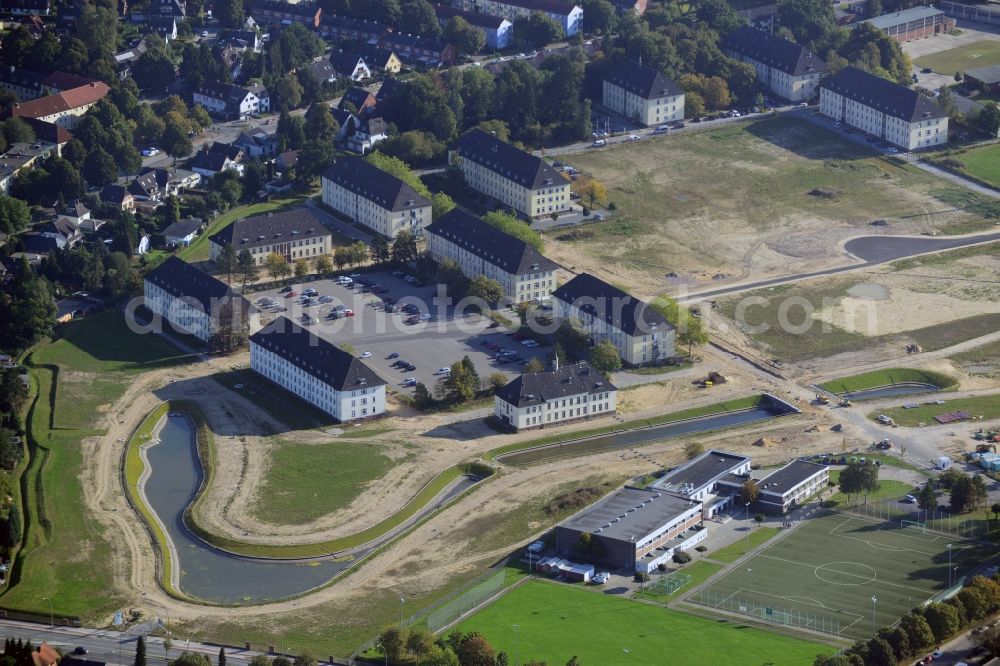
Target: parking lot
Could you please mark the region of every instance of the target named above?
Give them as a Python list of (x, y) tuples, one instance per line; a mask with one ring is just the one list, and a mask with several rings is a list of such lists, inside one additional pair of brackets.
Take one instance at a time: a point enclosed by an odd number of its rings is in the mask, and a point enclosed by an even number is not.
[[(532, 357), (539, 357), (544, 361), (552, 348), (543, 346), (528, 348), (512, 337), (513, 331), (492, 323), (488, 318), (472, 313), (456, 315), (455, 305), (437, 285), (418, 286), (404, 281), (402, 274), (378, 271), (362, 273), (350, 272), (355, 282), (351, 285), (339, 285), (335, 278), (318, 280), (265, 290), (250, 295), (250, 300), (259, 307), (269, 299), (277, 305), (263, 308), (267, 318), (282, 315), (310, 329), (320, 337), (341, 346), (349, 344), (358, 358), (370, 353), (364, 360), (398, 392), (411, 392), (413, 387), (405, 385), (407, 379), (423, 383), (432, 391), (442, 375), (437, 372), (468, 355), (482, 380), (497, 371), (513, 378)], [(315, 304), (301, 304), (303, 290), (316, 289)], [(496, 357), (504, 348), (514, 355), (502, 363)], [(402, 361), (415, 367), (411, 370), (393, 366)], [(386, 298), (396, 311), (386, 311)], [(507, 312), (508, 318), (516, 318), (515, 313)]]

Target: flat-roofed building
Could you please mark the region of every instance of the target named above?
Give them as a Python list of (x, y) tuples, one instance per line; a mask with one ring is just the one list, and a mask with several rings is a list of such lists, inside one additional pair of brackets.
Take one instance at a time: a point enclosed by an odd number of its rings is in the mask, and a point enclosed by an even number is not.
[(582, 273), (552, 292), (555, 316), (562, 321), (576, 321), (590, 337), (593, 344), (608, 341), (615, 345), (624, 363), (635, 366), (664, 361), (675, 356), (676, 328), (659, 313), (642, 300), (638, 299), (590, 274)]
[(949, 16), (942, 11), (931, 6), (917, 6), (872, 18), (862, 22), (871, 25), (899, 42), (904, 42), (950, 32), (955, 28), (955, 19)]
[(949, 116), (930, 98), (914, 90), (853, 67), (847, 67), (836, 74), (823, 79), (820, 88), (820, 113), (907, 150), (931, 147), (947, 143)]
[(826, 73), (827, 67), (825, 62), (806, 48), (788, 40), (749, 26), (741, 26), (727, 36), (722, 43), (722, 50), (731, 57), (754, 66), (758, 82), (779, 97), (792, 101), (808, 100), (816, 95), (820, 80)]
[(339, 159), (323, 173), (321, 178), (323, 203), (356, 222), (360, 223), (389, 238), (395, 238), (403, 229), (416, 236), (420, 236), (431, 220), (432, 204), (402, 180), (382, 170), (361, 158), (346, 157)]
[(829, 480), (829, 466), (800, 460), (795, 460), (758, 481), (757, 485), (759, 492), (756, 502), (763, 510), (783, 514), (796, 509), (807, 499), (826, 487)]
[(732, 481), (734, 477), (750, 476), (751, 458), (737, 454), (716, 450), (710, 450), (669, 472), (654, 483), (653, 488), (705, 503), (705, 518), (718, 514), (732, 505)]
[(570, 182), (541, 158), (521, 150), (479, 129), (473, 129), (459, 139), (451, 152), (450, 160), (457, 163), (469, 187), (494, 199), (501, 204), (509, 207), (528, 218), (536, 218), (570, 210)]
[(624, 486), (572, 516), (556, 527), (556, 550), (561, 557), (583, 560), (614, 570), (623, 570), (630, 573), (647, 572), (655, 568), (657, 564), (668, 561), (677, 550), (686, 550), (708, 536), (703, 524), (701, 502), (657, 490)]
[(146, 275), (144, 281), (144, 305), (155, 315), (167, 321), (178, 331), (192, 335), (204, 342), (221, 347), (226, 346), (225, 341), (217, 340), (217, 336), (234, 334), (245, 341), (246, 336), (260, 329), (259, 312), (252, 304), (221, 281), (199, 270), (175, 256), (171, 256)]
[(964, 73), (964, 80), (966, 87), (977, 89), (981, 92), (987, 94), (1000, 91), (1000, 66), (994, 65), (966, 70)]
[(517, 430), (537, 428), (599, 416), (613, 415), (616, 410), (617, 388), (585, 361), (544, 371), (523, 374), (496, 391), (494, 405), (496, 418), (506, 425)]
[(251, 369), (325, 412), (340, 422), (371, 418), (385, 413), (385, 382), (360, 359), (284, 317), (280, 317), (271, 324), (250, 337)]
[(439, 262), (449, 259), (457, 263), (463, 274), (471, 279), (479, 275), (495, 280), (503, 287), (505, 298), (514, 303), (548, 299), (555, 284), (556, 264), (545, 257), (531, 245), (510, 235), (474, 216), (456, 208), (432, 223), (426, 230), (428, 242), (427, 249), (432, 258)]
[(628, 60), (614, 70), (603, 80), (603, 105), (614, 111), (648, 126), (681, 120), (684, 118), (685, 94), (678, 84), (666, 77), (656, 69), (632, 60)]
[(332, 250), (332, 234), (309, 208), (299, 207), (284, 211), (276, 212), (248, 218), (239, 219), (209, 237), (211, 260), (217, 261), (226, 245), (231, 245), (237, 253), (244, 249), (248, 249), (257, 265), (263, 265), (268, 255), (275, 252), (287, 261), (311, 260), (320, 255), (330, 254)]

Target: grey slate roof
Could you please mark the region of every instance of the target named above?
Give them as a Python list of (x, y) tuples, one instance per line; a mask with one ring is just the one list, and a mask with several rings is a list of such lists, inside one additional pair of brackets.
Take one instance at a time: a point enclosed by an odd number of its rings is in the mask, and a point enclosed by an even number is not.
[(479, 129), (473, 129), (458, 139), (454, 147), (463, 159), (469, 159), (494, 171), (522, 186), (533, 190), (548, 187), (562, 186), (568, 183), (565, 177), (540, 158), (519, 149)]
[(557, 265), (542, 255), (531, 245), (506, 233), (461, 209), (456, 208), (439, 218), (426, 228), (426, 233), (439, 236), (457, 245), (505, 271), (510, 274), (521, 275), (534, 272), (555, 270)]
[(335, 69), (340, 76), (349, 77), (353, 75), (358, 66), (359, 62), (363, 62), (363, 58), (357, 53), (334, 51), (329, 57), (329, 62)]
[(667, 96), (673, 96), (685, 94), (680, 86), (653, 68), (633, 60), (627, 60), (609, 74), (605, 80), (627, 91), (646, 99), (655, 99)]
[(455, 17), (461, 17), (471, 25), (492, 30), (496, 30), (500, 28), (506, 20), (504, 17), (490, 15), (478, 12), (466, 11), (448, 6), (444, 5), (432, 5), (439, 22), (445, 23)]
[(353, 105), (356, 111), (361, 112), (365, 104), (374, 104), (374, 97), (366, 90), (359, 87), (353, 86), (344, 91), (340, 102), (337, 107), (343, 110), (348, 103)]
[(378, 387), (386, 383), (362, 361), (331, 343), (284, 317), (279, 317), (272, 324), (250, 336), (250, 342), (260, 346), (274, 353), (339, 391)]
[(785, 39), (748, 26), (742, 26), (723, 39), (722, 48), (726, 51), (732, 51), (777, 69), (792, 76), (798, 76), (826, 71), (826, 63), (804, 47)]
[(582, 311), (605, 321), (629, 335), (648, 334), (655, 329), (671, 330), (675, 327), (659, 313), (642, 301), (611, 285), (587, 273), (582, 273), (552, 292), (552, 297), (576, 306)]
[(613, 384), (587, 362), (583, 361), (575, 364), (565, 365), (556, 370), (549, 370), (532, 373), (524, 373), (496, 391), (496, 395), (509, 404), (519, 407), (543, 404), (547, 401), (578, 395), (618, 390)]
[(362, 158), (352, 157), (345, 157), (339, 159), (322, 174), (322, 178), (330, 180), (390, 211), (399, 211), (431, 206), (431, 203), (403, 181), (371, 164)]
[(503, 0), (504, 4), (525, 8), (531, 11), (538, 11), (563, 16), (569, 15), (577, 5), (575, 2), (566, 2), (562, 0)]
[(299, 240), (327, 236), (331, 233), (309, 208), (298, 207), (289, 210), (236, 220), (211, 236), (209, 240), (218, 245), (231, 244), (237, 252), (244, 248), (250, 248), (291, 239)]
[(892, 27), (912, 21), (922, 20), (944, 15), (944, 12), (931, 6), (915, 6), (901, 11), (883, 15), (866, 20), (865, 23), (869, 23), (881, 30), (886, 30)]
[(966, 70), (964, 73), (966, 77), (971, 77), (987, 85), (992, 85), (1000, 83), (1000, 66), (994, 65)]
[(184, 237), (198, 230), (204, 225), (204, 221), (200, 218), (188, 218), (172, 224), (165, 228), (162, 233), (166, 237)]
[(700, 502), (693, 505), (689, 500), (657, 491), (625, 486), (596, 502), (563, 522), (559, 527), (585, 532), (596, 533), (605, 538), (625, 541), (642, 542), (649, 535), (660, 529), (694, 506), (700, 506)]
[(253, 305), (223, 282), (201, 271), (175, 256), (171, 256), (147, 274), (145, 280), (161, 288), (176, 297), (187, 297), (201, 304), (205, 312), (212, 313), (220, 306), (232, 300), (239, 304), (239, 312), (248, 314), (257, 311)]
[(847, 67), (836, 74), (821, 80), (821, 88), (827, 89), (894, 117), (910, 122), (948, 117), (946, 113), (931, 99), (911, 89), (853, 67)]

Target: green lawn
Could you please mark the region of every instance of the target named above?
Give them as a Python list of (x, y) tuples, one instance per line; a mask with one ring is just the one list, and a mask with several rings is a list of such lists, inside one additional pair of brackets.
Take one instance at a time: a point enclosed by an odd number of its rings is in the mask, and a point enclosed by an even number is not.
[[(744, 556), (747, 551), (747, 545), (745, 535), (740, 540), (708, 554), (707, 557), (715, 561), (726, 563), (731, 563)], [(750, 532), (749, 545), (749, 550), (752, 550), (776, 536), (779, 532), (778, 528), (766, 526), (758, 526), (751, 518), (752, 531)]]
[(828, 513), (809, 520), (753, 556), (747, 564), (732, 569), (709, 586), (691, 594), (687, 600), (709, 607), (747, 613), (784, 625), (796, 623), (851, 639), (866, 638), (872, 633), (873, 595), (877, 598), (874, 621), (877, 626), (888, 625), (947, 586), (949, 561), (948, 544), (952, 545), (951, 561), (960, 578), (996, 553), (995, 548), (956, 537), (903, 528), (899, 520), (877, 520), (837, 513)]
[(204, 231), (200, 233), (190, 245), (177, 251), (176, 256), (190, 263), (208, 260), (210, 251), (208, 238), (236, 219), (258, 215), (301, 204), (305, 197), (299, 196), (292, 197), (274, 198), (269, 201), (234, 208), (216, 217)]
[(673, 600), (686, 591), (699, 585), (722, 569), (722, 565), (703, 560), (697, 560), (683, 567), (676, 572), (671, 573), (685, 574), (690, 577), (690, 581), (679, 588), (673, 593), (668, 595), (652, 587), (648, 587), (644, 590), (637, 591), (632, 595), (637, 598), (666, 603)]
[(976, 68), (1000, 64), (1000, 41), (990, 40), (982, 40), (951, 49), (946, 50), (920, 57), (913, 62), (920, 67), (930, 67), (939, 73), (948, 75)]
[(916, 383), (929, 384), (940, 389), (945, 389), (953, 387), (957, 384), (957, 380), (942, 373), (922, 369), (904, 368), (889, 368), (838, 379), (826, 382), (819, 386), (835, 394), (851, 392), (903, 383)]
[(884, 414), (894, 419), (898, 425), (912, 427), (924, 423), (935, 426), (937, 422), (933, 420), (934, 416), (954, 411), (967, 411), (974, 417), (981, 417), (986, 420), (1000, 418), (1000, 394), (982, 396), (961, 398), (944, 401), (944, 404), (921, 404), (917, 407), (910, 409), (899, 407), (885, 409), (869, 414), (870, 418), (874, 419), (880, 414)]
[(0, 597), (0, 607), (48, 614), (49, 604), (41, 598), (50, 596), (56, 613), (95, 619), (120, 606), (121, 599), (114, 595), (113, 568), (104, 530), (86, 513), (80, 482), (84, 462), (81, 451), (81, 439), (102, 434), (106, 408), (122, 394), (128, 383), (140, 372), (184, 361), (177, 349), (154, 334), (140, 335), (129, 332), (119, 311), (108, 311), (59, 327), (60, 339), (39, 345), (27, 360), (38, 383), (39, 396), (30, 411), (28, 420), (30, 459), (22, 481), (25, 507), (25, 545), (13, 567), (10, 589)]
[[(889, 499), (898, 499), (917, 490), (912, 484), (894, 480), (880, 480), (879, 485), (879, 489), (874, 492), (868, 493), (867, 498), (869, 502), (874, 502)], [(864, 495), (853, 494), (849, 498), (845, 493), (837, 492), (822, 504), (826, 507), (831, 508), (848, 504), (849, 501), (853, 505), (859, 501), (864, 501)]]
[(323, 444), (302, 444), (279, 440), (272, 452), (270, 464), (251, 508), (252, 514), (259, 520), (276, 525), (299, 524), (307, 523), (345, 507), (372, 481), (383, 476), (393, 465), (391, 460), (380, 452), (378, 445), (341, 441), (333, 441)]
[(1000, 341), (995, 341), (967, 351), (952, 355), (951, 360), (955, 362), (961, 370), (973, 375), (980, 375), (992, 377), (1000, 377)]
[(966, 171), (971, 175), (996, 187), (1000, 187), (1000, 144), (993, 144), (966, 151), (950, 157), (961, 163)]
[(829, 646), (770, 632), (726, 619), (708, 619), (574, 586), (544, 581), (532, 581), (516, 588), (458, 625), (460, 632), (478, 631), (483, 633), (496, 649), (516, 656), (521, 664), (533, 660), (562, 665), (575, 655), (582, 664), (703, 664), (745, 666), (752, 664), (810, 664), (817, 654), (834, 652)]

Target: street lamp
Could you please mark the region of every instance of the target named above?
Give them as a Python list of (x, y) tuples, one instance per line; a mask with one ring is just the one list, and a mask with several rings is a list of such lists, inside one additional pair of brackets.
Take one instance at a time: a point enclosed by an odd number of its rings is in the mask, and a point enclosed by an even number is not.
[(873, 609), (872, 624), (873, 632), (872, 631), (873, 638), (876, 634), (876, 618), (877, 600), (876, 596), (872, 595), (871, 599), (873, 603)]
[(952, 586), (952, 544), (947, 544), (948, 558), (949, 560), (948, 565), (948, 588), (950, 589)]
[(752, 567), (747, 567), (748, 576), (749, 600), (749, 607), (750, 615), (753, 616), (752, 599)]
[(50, 628), (54, 628), (54, 615), (53, 604), (52, 600), (48, 597), (43, 597), (43, 600), (48, 601), (50, 608)]
[(513, 625), (514, 633), (514, 646), (515, 666), (518, 666), (518, 631), (519, 627), (518, 623)]
[(749, 514), (750, 502), (746, 502), (745, 506), (746, 508), (746, 550), (745, 554), (749, 555), (749, 537), (750, 531)]
[(405, 599), (401, 594), (399, 597), (400, 603), (400, 629), (403, 630), (403, 619), (404, 607)]

